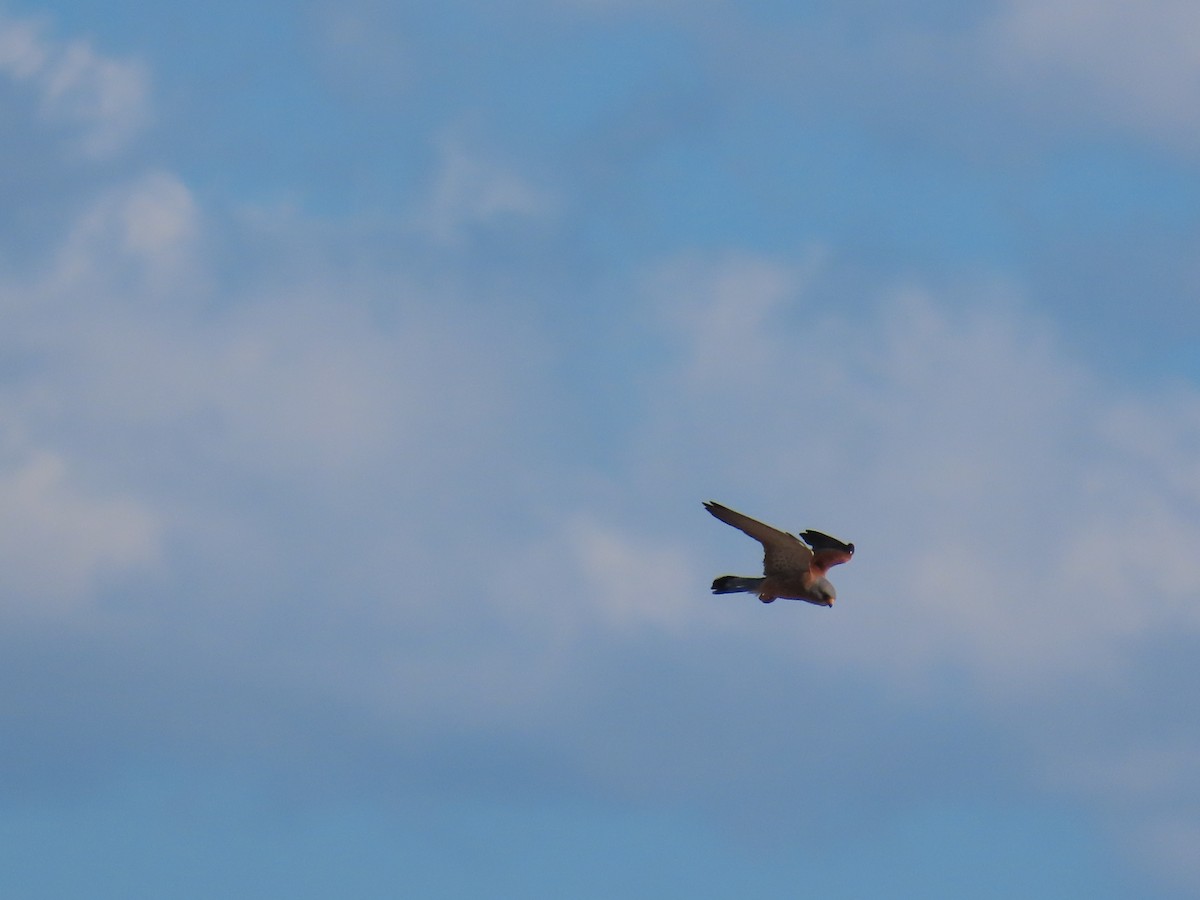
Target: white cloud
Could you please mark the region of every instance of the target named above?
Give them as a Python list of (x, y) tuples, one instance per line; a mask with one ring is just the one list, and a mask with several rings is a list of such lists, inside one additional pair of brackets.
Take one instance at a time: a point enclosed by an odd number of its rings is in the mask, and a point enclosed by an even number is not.
[(43, 23), (0, 15), (0, 71), (21, 82), (28, 83), (37, 95), (42, 116), (50, 123), (70, 125), (77, 131), (75, 150), (87, 157), (105, 158), (123, 149), (147, 122), (149, 111), (149, 84), (144, 67), (136, 61), (114, 59), (97, 53), (88, 42), (80, 40), (63, 41), (48, 37)]
[(365, 98), (386, 98), (388, 103), (395, 103), (398, 96), (415, 86), (417, 67), (411, 42), (413, 30), (390, 20), (389, 8), (376, 4), (336, 2), (311, 5), (313, 37), (322, 64), (334, 80), (347, 88), (347, 101), (360, 102)]
[[(44, 525), (11, 545), (35, 562), (13, 568), (12, 583), (24, 585), (44, 570), (56, 541), (66, 549), (46, 592), (65, 611), (84, 609), (107, 573), (139, 572), (162, 551), (165, 584), (205, 559), (204, 576), (220, 598), (255, 591), (234, 604), (249, 621), (288, 601), (283, 591), (347, 581), (364, 595), (428, 590), (426, 552), (477, 499), (511, 487), (493, 484), (493, 469), (508, 466), (525, 441), (514, 436), (539, 353), (524, 323), (490, 308), (465, 309), (454, 293), (410, 277), (389, 246), (364, 267), (326, 260), (328, 231), (315, 236), (306, 220), (208, 215), (187, 184), (170, 171), (154, 170), (102, 187), (80, 204), (42, 264), (0, 283), (6, 318), (0, 357), (13, 362), (0, 385), (5, 424), (24, 448), (2, 486), (23, 503), (12, 512)], [(242, 277), (220, 253), (230, 245), (257, 253), (253, 275)], [(161, 622), (152, 615), (130, 624), (131, 639), (152, 645)], [(183, 583), (169, 608), (188, 617), (199, 588)], [(230, 622), (221, 640), (239, 646), (247, 637)], [(404, 560), (422, 572), (393, 583)], [(283, 561), (299, 553), (305, 562), (299, 569)], [(369, 618), (392, 615), (367, 603)]]
[(1009, 67), (1009, 74), (1033, 90), (1047, 91), (1061, 102), (1074, 102), (1116, 123), (1141, 129), (1174, 140), (1185, 139), (1193, 150), (1200, 142), (1192, 112), (1200, 103), (1200, 54), (1192, 37), (1200, 27), (1200, 9), (1186, 0), (1103, 0), (1083, 3), (1077, 0), (1011, 0), (999, 9), (989, 38)]
[(38, 27), (31, 21), (17, 21), (6, 19), (0, 22), (0, 66), (11, 76), (21, 80), (31, 78), (44, 67), (48, 54), (41, 39)]
[[(664, 293), (684, 378), (660, 386), (650, 457), (680, 459), (697, 446), (720, 454), (721, 466), (746, 469), (760, 501), (783, 494), (808, 526), (830, 528), (858, 541), (861, 551), (852, 568), (840, 571), (843, 615), (873, 632), (828, 643), (829, 655), (893, 674), (959, 665), (996, 690), (1039, 690), (1046, 673), (1066, 671), (1085, 678), (1103, 676), (1138, 639), (1176, 629), (1200, 630), (1190, 598), (1200, 591), (1200, 562), (1187, 548), (1200, 545), (1199, 496), (1180, 492), (1195, 476), (1185, 462), (1197, 432), (1194, 395), (1175, 404), (1111, 394), (1102, 381), (1065, 357), (1046, 325), (1001, 296), (959, 313), (925, 292), (901, 289), (881, 298), (872, 314), (851, 324), (834, 311), (804, 307), (806, 268), (737, 257), (692, 263), (692, 276), (653, 276), (651, 291)], [(850, 509), (859, 532), (810, 518), (817, 509)], [(1149, 443), (1170, 468), (1128, 448), (1130, 441)], [(753, 498), (723, 497), (727, 501), (770, 519), (770, 508), (754, 508)], [(714, 430), (712, 420), (738, 423)], [(868, 608), (874, 624), (857, 619)]]
[(478, 227), (497, 227), (511, 220), (544, 218), (553, 211), (553, 200), (548, 192), (536, 187), (520, 175), (464, 149), (459, 140), (447, 138), (439, 142), (439, 169), (433, 180), (429, 194), (415, 220), (415, 227), (442, 243), (453, 244), (461, 240), (470, 229)]
[(190, 190), (175, 176), (166, 172), (152, 170), (125, 184), (109, 188), (78, 215), (57, 254), (56, 266), (44, 289), (56, 293), (120, 284), (151, 295), (167, 290), (195, 273), (191, 266), (199, 236), (199, 214)]
[(781, 336), (770, 324), (771, 314), (802, 286), (804, 274), (800, 267), (782, 266), (751, 255), (733, 255), (714, 266), (696, 265), (697, 260), (687, 259), (662, 266), (652, 277), (651, 291), (667, 298), (664, 312), (674, 326), (687, 334), (687, 358), (682, 371), (695, 389), (720, 390), (731, 381), (754, 377), (767, 380), (772, 359), (787, 352), (778, 342)]
[(1119, 131), (1146, 142), (1192, 155), (1200, 146), (1200, 129), (1192, 112), (1200, 103), (1200, 58), (1190, 37), (1200, 26), (1200, 12), (1186, 0), (1004, 0), (994, 4), (972, 3), (932, 16), (910, 3), (864, 13), (854, 5), (832, 5), (804, 16), (757, 17), (722, 5), (701, 18), (682, 10), (669, 13), (679, 28), (695, 35), (712, 73), (713, 83), (735, 99), (748, 92), (772, 96), (812, 128), (844, 127), (848, 108), (857, 127), (872, 128), (875, 139), (900, 151), (900, 159), (917, 146), (947, 152), (969, 164), (995, 159), (1026, 160), (1052, 142)]
[(567, 530), (569, 553), (572, 563), (560, 577), (567, 584), (578, 585), (574, 593), (592, 603), (598, 619), (612, 627), (638, 629), (648, 626), (677, 631), (689, 628), (700, 618), (694, 602), (694, 561), (678, 546), (664, 546), (657, 537), (628, 535), (618, 529), (587, 520), (580, 520)]
[[(1032, 780), (1054, 759), (1051, 791), (1072, 796), (1141, 832), (1166, 814), (1179, 819), (1141, 860), (1199, 884), (1200, 873), (1176, 851), (1196, 821), (1180, 798), (1195, 796), (1194, 761), (1200, 745), (1167, 729), (1114, 733), (1134, 677), (1158, 642), (1200, 637), (1200, 479), (1195, 461), (1200, 441), (1200, 393), (1186, 388), (1167, 394), (1119, 386), (1067, 356), (1050, 325), (1007, 292), (987, 285), (960, 285), (954, 301), (911, 287), (885, 291), (868, 312), (819, 307), (808, 299), (820, 266), (731, 255), (673, 262), (647, 279), (647, 289), (665, 311), (669, 368), (658, 382), (633, 481), (650, 496), (668, 495), (716, 476), (731, 487), (719, 499), (785, 528), (825, 527), (859, 544), (854, 562), (831, 573), (841, 600), (827, 619), (803, 607), (771, 612), (814, 622), (762, 644), (783, 658), (888, 684), (909, 702), (939, 704), (968, 689), (984, 719), (992, 716), (1028, 738)], [(1047, 728), (1045, 716), (1071, 716), (1081, 695), (1089, 711), (1077, 727)], [(730, 559), (754, 557), (742, 536), (730, 531), (719, 545)], [(614, 583), (640, 577), (641, 564), (628, 560), (607, 570)], [(717, 562), (705, 566), (708, 577), (741, 568)], [(700, 619), (700, 626), (730, 629), (730, 623)]]
[(144, 569), (159, 557), (161, 534), (156, 515), (142, 503), (127, 497), (95, 495), (77, 485), (65, 458), (49, 451), (36, 451), (0, 469), (0, 605), (8, 615), (70, 620), (88, 612), (87, 604), (106, 578)]
[[(121, 428), (155, 442), (164, 430), (185, 429), (196, 451), (250, 471), (269, 471), (284, 477), (316, 477), (320, 484), (355, 473), (371, 479), (376, 466), (400, 464), (387, 475), (388, 483), (456, 465), (480, 449), (473, 441), (499, 426), (510, 407), (509, 378), (519, 378), (522, 365), (510, 365), (510, 348), (526, 344), (516, 325), (497, 343), (502, 327), (488, 310), (469, 318), (456, 314), (452, 298), (423, 296), (420, 287), (393, 273), (374, 277), (326, 268), (312, 258), (300, 224), (292, 234), (270, 236), (284, 245), (274, 278), (232, 291), (217, 301), (208, 293), (219, 280), (210, 246), (228, 238), (214, 239), (190, 190), (172, 173), (153, 171), (107, 189), (79, 211), (48, 266), (28, 279), (6, 285), (4, 297), (14, 316), (5, 340), (17, 354), (35, 353), (45, 364), (37, 384), (18, 383), (10, 388), (28, 414), (108, 433)], [(280, 226), (249, 220), (229, 226), (242, 231), (235, 240), (265, 247), (263, 232)], [(523, 358), (532, 365), (538, 356), (531, 350)]]

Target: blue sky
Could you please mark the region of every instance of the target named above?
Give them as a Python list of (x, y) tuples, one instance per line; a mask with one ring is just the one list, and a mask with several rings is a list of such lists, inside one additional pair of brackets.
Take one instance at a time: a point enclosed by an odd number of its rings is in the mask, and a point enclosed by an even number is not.
[[(1195, 696), (1200, 620), (1200, 74), (1192, 45), (1200, 13), (1168, 0), (737, 4), (714, 0), (546, 0), (428, 4), (318, 0), (283, 4), (6, 3), (0, 10), (0, 618), (1, 893), (16, 897), (624, 897), (1179, 898), (1200, 891), (1200, 710)], [(756, 545), (703, 513), (710, 497), (789, 529), (822, 528), (858, 544), (833, 610), (709, 594), (713, 576), (756, 569)]]

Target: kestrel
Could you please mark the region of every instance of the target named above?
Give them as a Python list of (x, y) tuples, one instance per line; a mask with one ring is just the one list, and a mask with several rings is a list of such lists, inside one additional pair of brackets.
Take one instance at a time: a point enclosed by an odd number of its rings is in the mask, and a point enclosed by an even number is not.
[(830, 567), (850, 561), (854, 552), (854, 546), (817, 531), (806, 530), (798, 538), (712, 501), (703, 504), (712, 515), (762, 543), (764, 550), (764, 577), (720, 576), (712, 582), (712, 591), (716, 594), (743, 592), (755, 593), (764, 604), (779, 598), (801, 600), (820, 606), (832, 606), (836, 597), (835, 589), (825, 576)]

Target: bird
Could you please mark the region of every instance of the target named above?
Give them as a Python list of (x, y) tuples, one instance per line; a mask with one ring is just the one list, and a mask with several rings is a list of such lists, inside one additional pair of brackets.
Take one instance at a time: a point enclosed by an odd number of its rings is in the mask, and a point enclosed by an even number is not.
[(712, 593), (719, 594), (744, 592), (756, 594), (762, 603), (770, 603), (777, 599), (801, 600), (819, 606), (831, 607), (836, 599), (836, 590), (825, 575), (832, 566), (850, 561), (854, 553), (854, 544), (844, 542), (818, 531), (806, 530), (798, 537), (756, 520), (713, 501), (706, 501), (703, 505), (710, 514), (762, 543), (764, 550), (764, 577), (720, 576), (712, 582)]

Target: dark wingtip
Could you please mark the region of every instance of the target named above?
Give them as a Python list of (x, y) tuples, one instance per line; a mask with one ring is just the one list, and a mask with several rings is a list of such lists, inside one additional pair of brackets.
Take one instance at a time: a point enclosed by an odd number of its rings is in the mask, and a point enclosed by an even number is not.
[(824, 550), (835, 549), (854, 555), (854, 545), (820, 532), (809, 529), (801, 533), (800, 537), (814, 550)]

